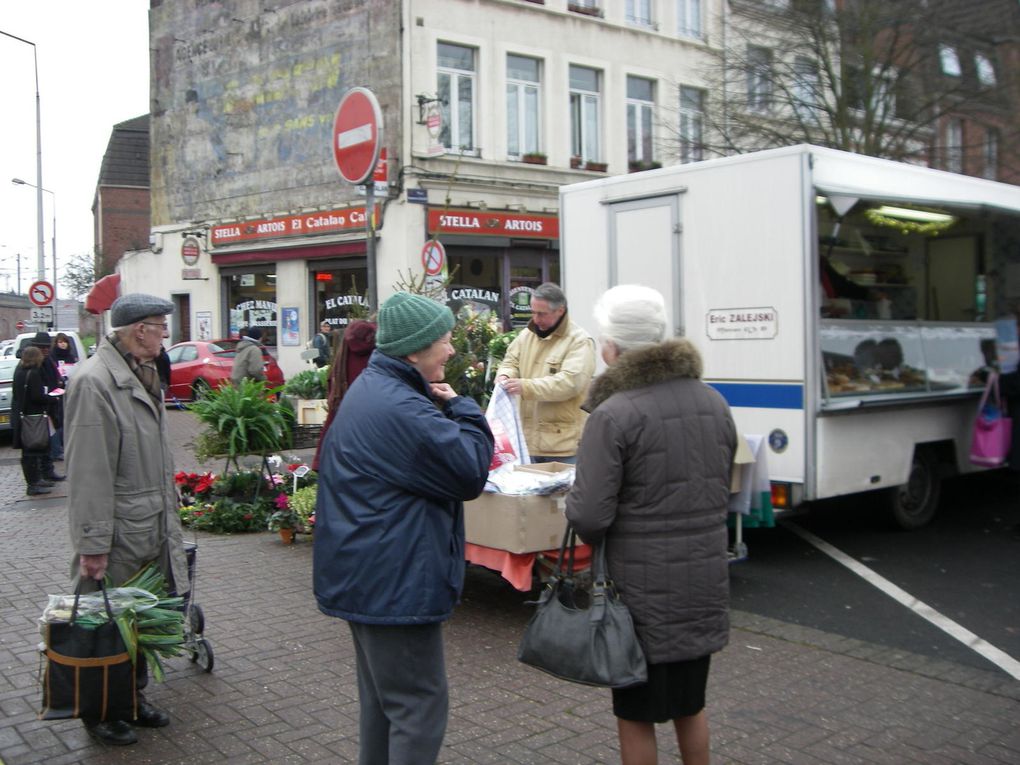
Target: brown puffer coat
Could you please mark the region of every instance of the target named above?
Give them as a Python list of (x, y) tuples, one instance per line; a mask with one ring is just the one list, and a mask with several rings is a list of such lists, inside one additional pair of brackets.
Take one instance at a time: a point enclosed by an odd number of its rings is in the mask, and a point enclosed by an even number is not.
[(575, 483), (567, 499), (566, 518), (588, 543), (605, 538), (608, 569), (631, 613), (648, 662), (656, 664), (698, 658), (720, 650), (728, 641), (728, 608), (729, 592), (726, 519), (732, 461), (736, 445), (736, 430), (727, 404), (720, 394), (700, 381), (702, 365), (699, 353), (687, 340), (679, 339), (623, 354), (615, 364), (593, 381), (587, 407), (591, 410), (580, 445)]

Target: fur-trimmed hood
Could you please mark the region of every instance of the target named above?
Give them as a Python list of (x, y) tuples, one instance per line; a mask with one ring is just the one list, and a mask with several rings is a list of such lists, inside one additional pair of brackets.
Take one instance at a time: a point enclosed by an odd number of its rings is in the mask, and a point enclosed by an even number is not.
[(679, 338), (668, 340), (653, 346), (623, 353), (615, 363), (592, 381), (588, 399), (582, 408), (586, 411), (591, 412), (615, 393), (649, 386), (675, 379), (701, 379), (703, 366), (700, 353), (688, 339)]

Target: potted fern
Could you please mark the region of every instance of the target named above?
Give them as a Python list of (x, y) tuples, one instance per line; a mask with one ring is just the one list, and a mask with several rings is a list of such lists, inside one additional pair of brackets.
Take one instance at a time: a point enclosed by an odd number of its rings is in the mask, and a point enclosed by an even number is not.
[(250, 454), (264, 455), (281, 449), (289, 442), (294, 417), (291, 407), (278, 403), (275, 399), (276, 389), (268, 390), (262, 382), (246, 379), (235, 385), (227, 385), (211, 390), (188, 407), (207, 429), (199, 437), (197, 451), (204, 457), (223, 456), (239, 470), (238, 457)]

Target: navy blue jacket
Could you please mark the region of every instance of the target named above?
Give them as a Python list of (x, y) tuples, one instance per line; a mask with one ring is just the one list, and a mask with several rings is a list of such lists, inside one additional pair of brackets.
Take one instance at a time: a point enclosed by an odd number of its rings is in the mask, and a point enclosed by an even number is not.
[(417, 624), (439, 622), (449, 618), (461, 592), (465, 567), (463, 501), (477, 497), (484, 488), (493, 452), (493, 438), (480, 408), (472, 399), (458, 396), (438, 409), (421, 374), (410, 364), (375, 350), (367, 367), (347, 392), (323, 442), (317, 498), (312, 583), (321, 612), (353, 622), (376, 624)]

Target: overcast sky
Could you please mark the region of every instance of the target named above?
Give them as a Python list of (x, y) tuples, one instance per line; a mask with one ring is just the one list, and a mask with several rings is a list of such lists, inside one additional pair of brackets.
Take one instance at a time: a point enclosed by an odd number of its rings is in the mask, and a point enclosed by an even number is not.
[[(0, 4), (0, 31), (34, 43), (38, 66), (41, 121), (42, 187), (54, 193), (43, 193), (45, 279), (53, 281), (52, 244), (55, 200), (58, 273), (73, 255), (93, 252), (94, 241), (92, 207), (100, 166), (114, 125), (147, 113), (149, 107), (148, 0), (104, 0), (94, 3), (77, 0), (6, 0)], [(37, 185), (35, 75), (32, 45), (0, 35), (0, 166), (0, 291), (17, 290), (17, 254), (21, 254), (21, 292), (38, 276), (36, 189), (10, 182), (15, 177)], [(66, 297), (66, 289), (58, 285), (58, 297)]]

